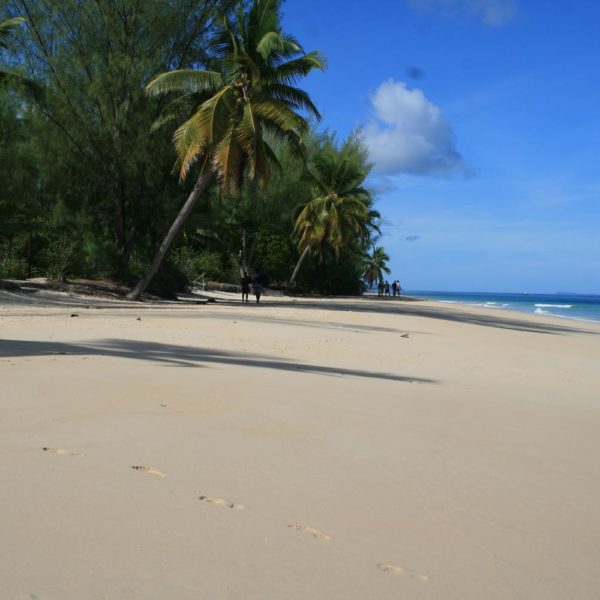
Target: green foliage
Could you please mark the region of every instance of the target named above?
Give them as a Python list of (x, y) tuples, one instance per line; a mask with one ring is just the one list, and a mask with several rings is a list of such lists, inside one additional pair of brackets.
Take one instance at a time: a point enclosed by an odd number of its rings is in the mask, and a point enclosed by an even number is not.
[[(12, 73), (0, 81), (0, 277), (46, 276), (56, 279), (113, 277), (130, 284), (141, 275), (191, 189), (193, 178), (180, 184), (176, 173), (199, 167), (207, 156), (219, 182), (192, 214), (152, 289), (164, 295), (182, 289), (205, 273), (205, 279), (239, 283), (239, 252), (247, 270), (265, 269), (273, 285), (285, 286), (299, 258), (298, 237), (293, 234), (299, 207), (321, 198), (319, 211), (332, 216), (298, 275), (300, 289), (324, 293), (357, 293), (364, 269), (364, 254), (376, 234), (377, 214), (372, 211), (372, 199), (359, 189), (369, 169), (366, 151), (355, 135), (338, 144), (333, 135), (319, 132), (299, 114), (320, 115), (307, 94), (296, 86), (306, 74), (325, 65), (318, 53), (305, 53), (293, 37), (279, 30), (279, 1), (242, 2), (237, 0), (4, 0), (0, 12), (0, 54), (0, 71)], [(334, 201), (329, 191), (353, 201)], [(176, 128), (176, 150), (174, 154), (172, 133)]]
[(4, 49), (8, 48), (10, 38), (11, 34), (11, 30), (13, 30), (26, 20), (22, 17), (14, 17), (1, 22), (0, 23), (0, 49)]
[(264, 231), (259, 231), (255, 237), (255, 243), (252, 258), (254, 265), (259, 269), (267, 273), (269, 277), (270, 284), (282, 287), (290, 276), (290, 268), (294, 264), (297, 257), (295, 250), (289, 236), (282, 232)]
[(359, 256), (372, 240), (374, 235), (379, 234), (379, 213), (372, 208), (373, 202), (371, 194), (363, 187), (363, 183), (369, 172), (370, 166), (367, 162), (367, 152), (359, 138), (355, 134), (338, 147), (333, 136), (325, 136), (321, 141), (320, 147), (313, 151), (307, 175), (313, 186), (310, 198), (302, 205), (298, 206), (294, 229), (294, 234), (300, 256), (290, 280), (290, 286), (294, 285), (296, 276), (307, 253), (317, 258), (321, 264), (332, 252), (338, 261), (343, 250), (349, 256)]
[(21, 258), (13, 258), (5, 257), (0, 260), (0, 279), (24, 279), (27, 275), (27, 264), (25, 260)]
[(47, 247), (45, 252), (46, 264), (46, 276), (50, 279), (60, 281), (65, 281), (75, 258), (77, 247), (77, 242), (64, 235), (60, 235), (55, 237)]
[(171, 259), (173, 263), (185, 276), (187, 281), (191, 283), (203, 281), (222, 281), (224, 274), (223, 261), (221, 256), (216, 252), (205, 250), (196, 253), (191, 246), (186, 245), (178, 248), (172, 255)]
[(180, 178), (184, 179), (192, 167), (198, 163), (215, 172), (224, 192), (239, 196), (244, 175), (254, 184), (264, 188), (271, 176), (271, 163), (279, 163), (267, 136), (268, 132), (288, 141), (295, 150), (302, 151), (302, 139), (307, 130), (307, 124), (298, 111), (305, 110), (318, 119), (320, 115), (306, 92), (293, 86), (313, 69), (323, 69), (326, 61), (316, 52), (305, 53), (297, 42), (281, 30), (278, 0), (254, 0), (245, 12), (241, 3), (235, 19), (223, 19), (210, 46), (212, 70), (176, 70), (161, 74), (150, 82), (146, 89), (150, 96), (163, 96), (175, 92), (180, 95), (167, 106), (161, 122), (184, 115), (184, 120), (175, 131), (174, 140), (180, 166)]
[[(23, 138), (28, 148), (35, 156), (35, 171), (28, 175), (47, 211), (59, 197), (70, 211), (83, 212), (90, 217), (78, 237), (101, 239), (101, 243), (87, 244), (88, 262), (109, 269), (109, 274), (127, 277), (129, 259), (134, 248), (145, 255), (152, 252), (164, 227), (185, 194), (170, 174), (173, 161), (169, 134), (151, 135), (150, 128), (156, 116), (158, 103), (149, 99), (144, 92), (144, 85), (156, 74), (169, 68), (188, 67), (206, 59), (207, 40), (214, 34), (216, 17), (231, 10), (232, 0), (193, 1), (135, 0), (99, 0), (95, 3), (76, 0), (6, 0), (7, 17), (19, 12), (27, 19), (11, 42), (12, 54), (6, 55), (11, 64), (20, 60), (32, 79), (45, 89), (43, 100), (31, 101)], [(111, 258), (106, 266), (105, 255)]]
[(389, 257), (383, 248), (373, 246), (370, 254), (366, 251), (363, 256), (362, 271), (363, 269), (362, 277), (369, 288), (373, 287), (375, 282), (383, 280), (384, 276), (383, 274), (389, 274), (390, 270), (387, 266), (387, 262), (389, 261)]
[[(294, 86), (296, 82), (314, 69), (324, 69), (324, 61), (317, 52), (305, 53), (295, 40), (281, 30), (279, 0), (254, 0), (247, 6), (241, 1), (234, 20), (224, 18), (210, 45), (212, 70), (175, 70), (159, 75), (148, 84), (146, 91), (151, 96), (167, 96), (175, 91), (179, 94), (168, 106), (158, 122), (183, 121), (175, 130), (174, 139), (182, 183), (192, 168), (198, 164), (200, 169), (196, 184), (166, 234), (145, 274), (127, 297), (138, 298), (155, 275), (173, 245), (199, 198), (203, 196), (215, 178), (219, 181), (221, 192), (239, 198), (244, 183), (248, 183), (253, 193), (265, 189), (271, 178), (272, 165), (280, 166), (270, 138), (274, 137), (287, 141), (290, 149), (300, 155), (304, 152), (303, 139), (309, 126), (299, 111), (308, 111), (318, 119), (320, 115), (306, 92)], [(245, 247), (241, 252), (240, 267), (246, 269)]]

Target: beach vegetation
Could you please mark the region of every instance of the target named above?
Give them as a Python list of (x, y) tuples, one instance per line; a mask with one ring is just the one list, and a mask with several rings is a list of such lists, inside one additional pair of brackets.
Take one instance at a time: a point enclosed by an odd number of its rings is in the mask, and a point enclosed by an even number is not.
[[(265, 270), (271, 286), (285, 288), (307, 245), (299, 240), (310, 237), (299, 221), (299, 209), (312, 202), (321, 218), (294, 280), (296, 291), (327, 293), (358, 293), (363, 272), (362, 261), (380, 222), (363, 180), (369, 172), (368, 158), (356, 134), (340, 142), (319, 124), (320, 112), (300, 83), (310, 72), (323, 70), (326, 60), (317, 52), (306, 52), (294, 37), (280, 28), (280, 1), (203, 0), (96, 0), (6, 0), (0, 9), (0, 70), (11, 75), (0, 80), (0, 277), (46, 277), (54, 279), (111, 279), (132, 289), (135, 297), (147, 286), (147, 291), (170, 296), (197, 281), (239, 283), (240, 271)], [(348, 181), (342, 185), (340, 170), (333, 179), (336, 165), (346, 165)], [(350, 193), (352, 176), (360, 190)]]
[(328, 139), (326, 144), (314, 154), (307, 175), (313, 187), (310, 199), (298, 208), (294, 229), (299, 257), (289, 281), (289, 288), (293, 286), (301, 266), (308, 255), (313, 255), (322, 261), (328, 250), (333, 252), (337, 260), (343, 250), (355, 246), (364, 246), (369, 243), (373, 234), (379, 233), (380, 214), (373, 208), (373, 198), (370, 192), (363, 186), (370, 169), (365, 150), (357, 136), (351, 136), (340, 148), (336, 147), (334, 139)]
[(369, 288), (372, 288), (377, 281), (383, 281), (384, 277), (384, 274), (390, 274), (390, 270), (387, 265), (390, 259), (383, 247), (373, 245), (369, 252), (365, 252), (363, 259), (363, 279)]
[(173, 134), (180, 180), (185, 180), (188, 174), (197, 167), (198, 174), (193, 188), (167, 233), (145, 275), (129, 294), (130, 299), (139, 297), (156, 274), (196, 203), (216, 180), (222, 193), (235, 197), (240, 195), (242, 186), (246, 182), (255, 189), (264, 190), (270, 178), (271, 169), (279, 163), (268, 137), (286, 140), (291, 150), (303, 154), (303, 139), (308, 130), (308, 124), (298, 111), (305, 110), (318, 119), (320, 115), (307, 93), (296, 86), (297, 81), (315, 69), (323, 69), (326, 63), (317, 51), (306, 53), (294, 38), (281, 30), (278, 0), (254, 0), (247, 11), (241, 3), (232, 19), (224, 18), (210, 46), (209, 69), (190, 69), (169, 71), (158, 76), (147, 85), (146, 90), (150, 96), (176, 95), (165, 108), (158, 124), (185, 118)]

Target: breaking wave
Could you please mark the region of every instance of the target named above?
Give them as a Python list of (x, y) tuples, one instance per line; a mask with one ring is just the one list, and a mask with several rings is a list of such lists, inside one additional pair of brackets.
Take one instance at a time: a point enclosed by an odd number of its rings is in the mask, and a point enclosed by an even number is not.
[(572, 308), (573, 305), (569, 304), (546, 304), (539, 303), (535, 304), (535, 307), (540, 308), (563, 308), (568, 309)]

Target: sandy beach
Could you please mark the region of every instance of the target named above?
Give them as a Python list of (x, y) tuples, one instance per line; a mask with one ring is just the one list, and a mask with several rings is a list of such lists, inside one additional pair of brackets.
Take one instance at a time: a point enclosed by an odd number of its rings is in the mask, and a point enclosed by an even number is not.
[(263, 305), (241, 305), (235, 296), (210, 305), (138, 305), (37, 294), (35, 302), (7, 293), (0, 297), (0, 532), (0, 597), (25, 599), (270, 598), (545, 599), (599, 599), (600, 529), (600, 325), (525, 315), (499, 310), (364, 298), (323, 300), (266, 298)]

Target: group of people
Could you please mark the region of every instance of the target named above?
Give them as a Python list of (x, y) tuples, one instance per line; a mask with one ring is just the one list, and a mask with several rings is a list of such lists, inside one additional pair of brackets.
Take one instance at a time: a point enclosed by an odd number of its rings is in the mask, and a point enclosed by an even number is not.
[[(390, 296), (390, 285), (388, 281), (379, 280), (378, 285), (378, 296)], [(391, 285), (392, 295), (394, 297), (399, 296), (402, 289), (399, 283), (396, 279)]]
[[(250, 286), (252, 286), (257, 303), (259, 303), (265, 285), (267, 285), (267, 275), (259, 268), (252, 278), (244, 271), (241, 281), (242, 302), (249, 303)], [(402, 289), (398, 280), (393, 281), (392, 285), (387, 281), (380, 280), (377, 287), (378, 291), (378, 296), (392, 296), (394, 297), (399, 296)]]
[(241, 280), (242, 302), (248, 303), (249, 301), (250, 286), (251, 284), (256, 298), (256, 302), (259, 304), (263, 289), (267, 282), (266, 279), (266, 274), (259, 269), (251, 279), (246, 271), (244, 272)]

